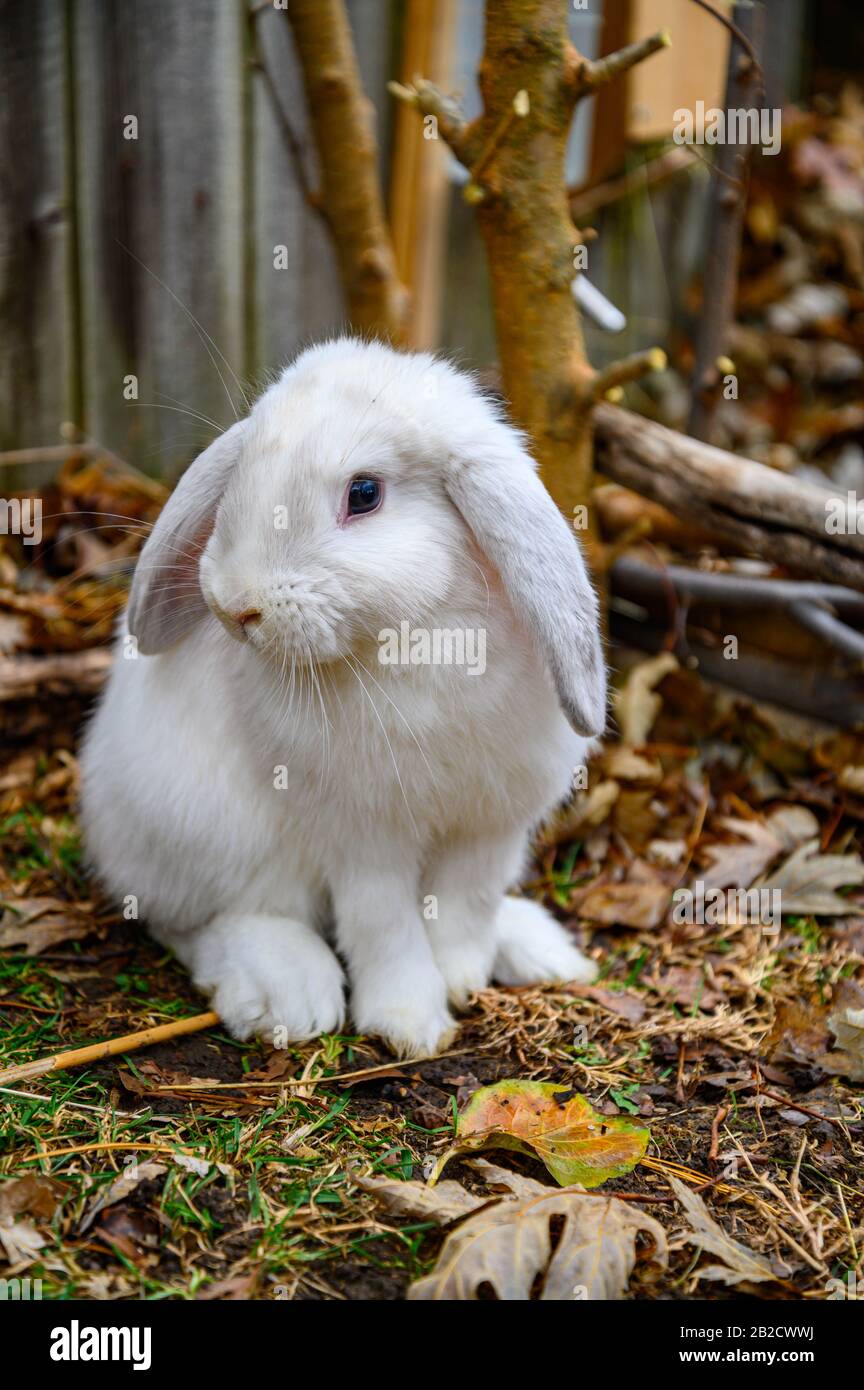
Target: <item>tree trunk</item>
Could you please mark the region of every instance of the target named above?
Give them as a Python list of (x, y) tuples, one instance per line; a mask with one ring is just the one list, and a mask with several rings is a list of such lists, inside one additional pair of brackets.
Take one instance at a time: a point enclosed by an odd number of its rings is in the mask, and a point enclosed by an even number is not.
[(337, 255), (348, 315), (353, 327), (362, 334), (402, 343), (408, 308), (408, 294), (398, 274), (384, 208), (378, 172), (374, 108), (363, 89), (350, 27), (342, 0), (292, 0), (286, 12), (301, 65), (321, 174), (321, 186), (317, 201), (327, 221)]
[(571, 219), (564, 175), (565, 152), (576, 98), (567, 74), (572, 74), (572, 53), (567, 36), (566, 6), (558, 0), (524, 0), (514, 4), (489, 6), (486, 46), (478, 77), (484, 104), (485, 144), (507, 119), (518, 91), (529, 92), (530, 112), (524, 120), (513, 120), (485, 169), (480, 165), (472, 175), (484, 191), (476, 209), (489, 260), (503, 389), (515, 419), (528, 433), (547, 485), (564, 513), (587, 501), (592, 471), (590, 427), (582, 391), (589, 374), (580, 315), (571, 292), (577, 234)]

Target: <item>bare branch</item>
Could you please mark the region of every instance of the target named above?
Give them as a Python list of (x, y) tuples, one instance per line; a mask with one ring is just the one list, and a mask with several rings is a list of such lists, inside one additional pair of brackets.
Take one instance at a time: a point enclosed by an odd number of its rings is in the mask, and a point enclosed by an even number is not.
[[(745, 651), (733, 662), (725, 658), (716, 634), (710, 634), (711, 645), (693, 636), (679, 633), (672, 649), (681, 661), (695, 663), (704, 678), (741, 691), (752, 699), (771, 703), (845, 728), (864, 720), (864, 705), (860, 677), (819, 670), (817, 679), (811, 663), (782, 660)], [(617, 610), (613, 604), (610, 616), (611, 636), (625, 645), (650, 652), (670, 650), (670, 635), (666, 624), (640, 621)]]
[(291, 27), (301, 68), (322, 179), (320, 203), (331, 230), (351, 324), (360, 332), (401, 342), (404, 336), (409, 294), (400, 280), (385, 215), (379, 178), (372, 106), (363, 89), (344, 0), (293, 0), (284, 13)]
[[(749, 145), (725, 144), (719, 149), (714, 168), (723, 179), (713, 181), (710, 194), (709, 240), (703, 284), (703, 302), (697, 330), (688, 432), (707, 441), (713, 437), (715, 417), (725, 371), (722, 358), (729, 326), (734, 314), (747, 179), (752, 150)], [(747, 34), (736, 24), (729, 24), (734, 36), (729, 55), (725, 100), (726, 110), (745, 108), (753, 103), (760, 74), (752, 41), (760, 42), (764, 9), (758, 5), (737, 6), (734, 13), (747, 30)]]
[(586, 60), (573, 49), (568, 80), (576, 99), (595, 91), (661, 49), (672, 45), (669, 31), (664, 29), (601, 58), (593, 61)]
[(741, 28), (728, 17), (716, 9), (706, 0), (692, 0), (696, 4), (721, 24), (728, 29), (730, 33), (747, 55), (759, 79), (762, 88), (764, 91), (764, 73), (756, 51), (749, 37), (743, 32)]
[(476, 131), (476, 122), (467, 123), (464, 119), (457, 103), (431, 82), (421, 77), (416, 77), (409, 86), (395, 81), (388, 82), (388, 90), (399, 100), (414, 107), (424, 116), (432, 116), (436, 120), (439, 133), (457, 158), (468, 168), (477, 152), (471, 147)]
[(621, 387), (650, 373), (664, 371), (667, 365), (667, 355), (660, 347), (653, 347), (609, 364), (597, 372), (591, 380), (590, 391), (592, 400), (599, 401), (605, 398), (619, 400)]
[(825, 642), (858, 662), (864, 661), (864, 635), (841, 621), (825, 607), (819, 604), (802, 601), (791, 605), (790, 613), (802, 626)]
[(684, 598), (759, 612), (771, 609), (790, 611), (796, 605), (835, 609), (839, 612), (856, 615), (864, 623), (864, 593), (842, 586), (816, 582), (754, 577), (750, 575), (704, 571), (677, 565), (655, 566), (628, 554), (615, 563), (614, 572), (620, 583), (621, 593), (634, 598), (667, 591), (670, 585)]
[(641, 192), (681, 173), (692, 170), (698, 161), (695, 152), (688, 147), (675, 145), (654, 159), (647, 161), (624, 175), (593, 186), (569, 190), (571, 216), (576, 224), (580, 225), (598, 211), (632, 194)]

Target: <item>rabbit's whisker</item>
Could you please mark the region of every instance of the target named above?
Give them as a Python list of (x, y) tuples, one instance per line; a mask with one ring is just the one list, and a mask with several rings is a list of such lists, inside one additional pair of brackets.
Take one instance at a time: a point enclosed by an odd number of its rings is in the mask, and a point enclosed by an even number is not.
[(353, 673), (369, 703), (383, 734), (393, 765), (396, 778), (413, 830), (417, 835), (418, 829), (402, 780), (397, 761), (387, 731), (380, 714), (370, 694), (356, 669), (348, 657), (342, 657), (346, 664)]

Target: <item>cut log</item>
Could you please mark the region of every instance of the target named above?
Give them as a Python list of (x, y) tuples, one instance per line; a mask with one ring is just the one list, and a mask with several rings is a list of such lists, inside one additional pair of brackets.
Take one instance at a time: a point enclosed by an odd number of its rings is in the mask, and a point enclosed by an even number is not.
[(104, 682), (112, 661), (112, 651), (104, 646), (77, 652), (35, 656), (0, 656), (0, 702), (4, 702), (53, 695), (88, 695), (98, 693)]
[[(766, 702), (808, 717), (845, 728), (864, 721), (864, 694), (860, 680), (853, 675), (763, 656), (750, 652), (741, 653), (736, 661), (726, 661), (721, 648), (710, 648), (691, 636), (677, 638), (672, 649), (682, 662), (695, 667), (702, 678), (739, 691), (756, 701)], [(643, 622), (613, 611), (610, 616), (611, 635), (616, 644), (654, 653), (669, 650), (668, 630), (662, 625)]]
[(602, 403), (594, 411), (597, 469), (607, 477), (659, 503), (674, 514), (735, 545), (740, 551), (761, 557), (811, 578), (864, 590), (864, 504), (842, 505), (843, 534), (833, 534), (828, 528), (839, 504), (827, 490), (709, 445), (610, 404)]

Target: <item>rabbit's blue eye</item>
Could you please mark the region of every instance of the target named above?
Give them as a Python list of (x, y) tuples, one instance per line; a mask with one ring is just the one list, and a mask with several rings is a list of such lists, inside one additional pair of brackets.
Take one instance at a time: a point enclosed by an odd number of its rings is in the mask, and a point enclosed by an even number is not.
[(381, 484), (376, 480), (365, 478), (357, 478), (351, 482), (348, 492), (347, 509), (349, 515), (360, 515), (373, 511), (379, 505), (381, 498)]

